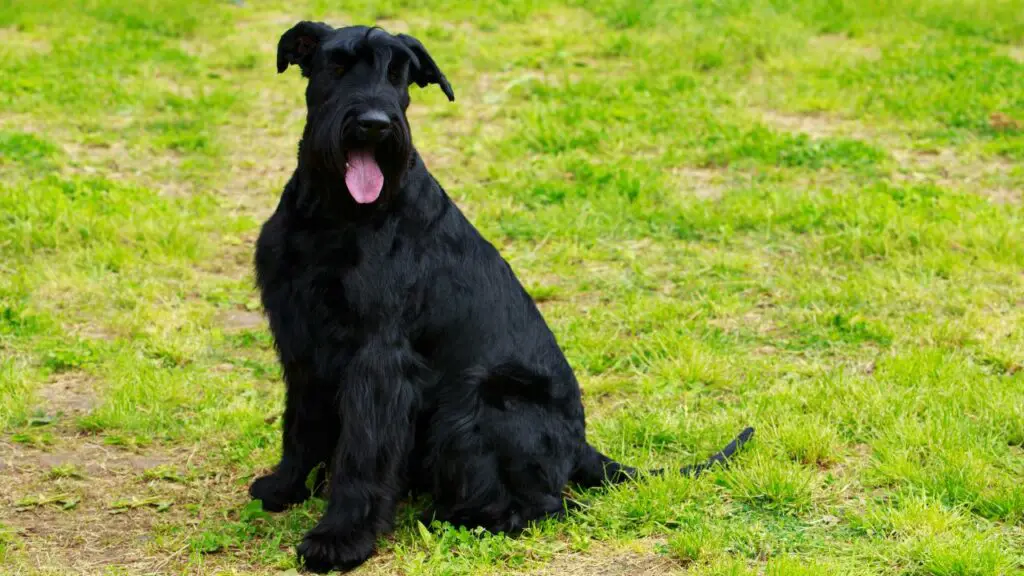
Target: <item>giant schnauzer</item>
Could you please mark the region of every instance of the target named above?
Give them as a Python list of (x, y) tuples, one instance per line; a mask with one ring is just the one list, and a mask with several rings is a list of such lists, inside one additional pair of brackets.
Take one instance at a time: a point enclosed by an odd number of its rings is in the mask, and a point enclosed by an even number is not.
[[(300, 22), (281, 36), (277, 56), (278, 73), (297, 64), (306, 79), (307, 121), (299, 144), (297, 167), (257, 241), (255, 260), (258, 282), (288, 389), (283, 422), (283, 455), (275, 471), (254, 481), (249, 491), (267, 510), (278, 511), (310, 497), (305, 480), (321, 462), (329, 469), (327, 511), (297, 548), (307, 570), (356, 567), (372, 554), (377, 535), (392, 529), (397, 502), (409, 493), (432, 497), (432, 517), (456, 524), (514, 533), (536, 519), (564, 513), (563, 492), (569, 482), (587, 488), (634, 478), (638, 471), (607, 458), (587, 443), (580, 389), (574, 374), (535, 304), (495, 248), (478, 233), (428, 171), (413, 145), (406, 115), (410, 85), (438, 85), (450, 101), (455, 99), (450, 84), (422, 44), (413, 37), (360, 26), (335, 28), (322, 23)], [(705, 463), (682, 470), (693, 475), (730, 457), (754, 432), (750, 428)]]

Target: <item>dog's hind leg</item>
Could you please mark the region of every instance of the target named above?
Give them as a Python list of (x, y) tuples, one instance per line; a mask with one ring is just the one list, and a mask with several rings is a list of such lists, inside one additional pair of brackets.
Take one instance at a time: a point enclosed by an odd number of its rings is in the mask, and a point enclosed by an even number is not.
[(338, 417), (328, 389), (314, 385), (302, 368), (294, 364), (285, 367), (285, 377), (287, 384), (286, 404), (283, 420), (283, 452), (280, 462), (273, 472), (257, 479), (250, 487), (250, 493), (253, 498), (261, 500), (264, 509), (272, 512), (283, 511), (287, 506), (305, 501), (311, 495), (305, 483), (312, 469), (322, 462), (329, 462), (338, 433)]

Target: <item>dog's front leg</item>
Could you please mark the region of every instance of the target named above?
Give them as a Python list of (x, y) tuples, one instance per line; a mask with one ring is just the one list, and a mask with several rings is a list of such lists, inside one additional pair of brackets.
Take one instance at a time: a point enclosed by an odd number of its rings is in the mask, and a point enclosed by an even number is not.
[(334, 399), (330, 386), (321, 385), (310, 376), (311, 370), (305, 365), (298, 363), (285, 364), (285, 380), (287, 384), (286, 405), (283, 417), (283, 447), (281, 461), (272, 473), (258, 478), (250, 488), (250, 495), (261, 500), (264, 510), (279, 512), (292, 504), (303, 502), (311, 495), (305, 484), (310, 471), (320, 463), (329, 462), (334, 449), (339, 430), (338, 415), (332, 406)]
[(325, 573), (332, 568), (350, 569), (362, 563), (372, 554), (377, 534), (391, 529), (396, 503), (405, 481), (402, 477), (413, 438), (416, 395), (411, 379), (414, 365), (409, 347), (398, 340), (375, 339), (358, 351), (348, 364), (339, 396), (341, 431), (333, 461), (327, 509), (319, 523), (309, 531), (297, 550), (309, 570)]

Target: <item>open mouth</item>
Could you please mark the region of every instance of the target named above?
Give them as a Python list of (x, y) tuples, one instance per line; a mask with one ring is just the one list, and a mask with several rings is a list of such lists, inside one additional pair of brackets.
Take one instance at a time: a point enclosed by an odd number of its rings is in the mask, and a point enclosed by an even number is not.
[(345, 184), (350, 194), (357, 203), (364, 204), (372, 203), (378, 199), (383, 187), (383, 175), (371, 149), (364, 150), (348, 150), (345, 174)]

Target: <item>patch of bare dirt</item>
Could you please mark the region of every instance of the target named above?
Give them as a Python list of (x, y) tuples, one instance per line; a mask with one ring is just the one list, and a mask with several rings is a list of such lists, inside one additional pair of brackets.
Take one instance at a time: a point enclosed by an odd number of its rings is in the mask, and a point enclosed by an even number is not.
[(74, 511), (64, 511), (48, 508), (43, 508), (21, 513), (5, 521), (15, 532), (21, 544), (20, 557), (31, 569), (45, 572), (85, 574), (108, 573), (110, 568), (116, 567), (127, 573), (135, 574), (158, 571), (169, 564), (149, 554), (146, 548), (153, 540), (154, 514), (146, 511), (96, 517), (74, 521), (80, 515)]
[(405, 34), (409, 34), (411, 30), (409, 23), (403, 19), (384, 18), (376, 21), (375, 25), (380, 27), (392, 34), (397, 34), (401, 33)]
[[(105, 178), (135, 182), (166, 196), (182, 196), (192, 192), (186, 184), (163, 176), (177, 171), (180, 164), (180, 158), (173, 154), (155, 155), (145, 150), (134, 150), (119, 142), (75, 142), (76, 135), (66, 126), (58, 124), (40, 124), (39, 119), (28, 115), (5, 115), (0, 112), (0, 127), (36, 135), (47, 141), (59, 144), (66, 158), (60, 161), (60, 171), (66, 175), (90, 176), (102, 173)], [(137, 119), (132, 116), (112, 115), (105, 118), (106, 126), (121, 131), (129, 130)]]
[(881, 58), (881, 50), (876, 46), (863, 44), (845, 35), (839, 34), (823, 34), (811, 38), (808, 43), (808, 48), (815, 53), (826, 52), (839, 55), (845, 55), (874, 61)]
[(63, 326), (66, 334), (69, 336), (92, 340), (113, 341), (120, 335), (107, 326), (100, 326), (89, 324), (78, 324), (68, 323)]
[(1010, 176), (1014, 164), (1004, 159), (992, 159), (978, 160), (964, 157), (949, 149), (923, 151), (911, 150), (892, 150), (892, 155), (900, 164), (899, 170), (894, 176), (897, 181), (905, 181), (915, 183), (933, 183), (947, 188), (969, 191), (983, 195), (996, 203), (1017, 203), (1021, 201), (1021, 190), (1012, 183)]
[[(174, 153), (154, 154), (149, 150), (131, 149), (120, 142), (79, 143), (71, 141), (69, 136), (53, 136), (51, 131), (51, 137), (61, 141), (61, 146), (69, 161), (62, 164), (61, 169), (64, 174), (89, 176), (102, 173), (105, 178), (112, 180), (134, 182), (153, 190), (166, 197), (174, 198), (187, 196), (194, 192), (192, 184), (178, 180), (170, 175), (178, 173), (181, 165), (181, 157)], [(127, 131), (137, 119), (130, 116), (117, 116), (108, 118), (107, 123)]]
[[(889, 151), (897, 166), (892, 178), (898, 182), (931, 183), (950, 189), (968, 191), (988, 197), (994, 203), (1019, 203), (1022, 199), (1022, 192), (1009, 177), (1014, 166), (1010, 161), (1000, 158), (973, 159), (951, 149), (909, 149), (907, 143), (885, 134), (876, 132), (856, 122), (820, 114), (791, 114), (765, 110), (761, 115), (766, 124), (788, 132), (805, 134), (813, 138), (844, 137), (859, 139)], [(991, 115), (990, 122), (994, 129), (1015, 131), (1021, 128), (1020, 121), (999, 113)]]
[(547, 567), (533, 573), (537, 575), (592, 576), (657, 576), (683, 572), (678, 564), (668, 557), (648, 552), (618, 551), (597, 552), (590, 551), (586, 554), (568, 554), (557, 556)]
[(672, 171), (672, 177), (676, 184), (676, 188), (686, 195), (691, 195), (703, 200), (717, 200), (723, 196), (727, 187), (726, 177), (724, 173), (717, 170), (686, 167), (679, 167)]
[(217, 315), (217, 323), (229, 331), (234, 331), (253, 330), (262, 328), (267, 324), (263, 314), (254, 311), (240, 310), (228, 310)]
[(759, 335), (765, 335), (778, 332), (783, 329), (776, 325), (762, 315), (761, 311), (753, 310), (744, 314), (740, 317), (733, 316), (721, 318), (711, 318), (707, 323), (712, 326), (719, 328), (728, 333), (733, 334), (745, 331), (752, 331)]
[(1024, 199), (1024, 193), (1021, 189), (1001, 188), (996, 188), (992, 189), (985, 189), (985, 193), (993, 203), (1000, 204), (1020, 204)]
[(0, 42), (11, 49), (16, 49), (20, 52), (32, 52), (38, 54), (49, 54), (52, 50), (52, 45), (47, 40), (34, 37), (29, 33), (12, 26), (8, 27), (0, 28)]
[(63, 415), (81, 415), (90, 412), (98, 403), (98, 397), (95, 390), (92, 379), (89, 375), (79, 372), (66, 372), (59, 374), (48, 384), (39, 390), (38, 394), (42, 401), (41, 409), (48, 415), (54, 416)]
[(813, 138), (823, 138), (841, 136), (859, 139), (870, 140), (878, 136), (859, 123), (823, 114), (812, 113), (798, 114), (768, 110), (761, 113), (763, 121), (768, 125), (784, 131), (805, 134)]
[[(20, 491), (31, 487), (32, 480), (35, 476), (48, 474), (54, 467), (71, 468), (79, 471), (85, 478), (108, 479), (119, 476), (131, 476), (160, 466), (164, 466), (174, 461), (173, 455), (156, 452), (139, 453), (126, 451), (115, 447), (103, 445), (83, 438), (66, 438), (51, 450), (43, 450), (14, 443), (0, 442), (0, 460), (8, 473), (20, 476), (24, 482), (19, 486), (10, 486), (11, 490)], [(0, 498), (11, 495), (0, 490)]]
[(0, 483), (0, 523), (14, 531), (18, 545), (12, 562), (31, 571), (84, 574), (108, 573), (115, 566), (130, 573), (147, 573), (173, 569), (177, 563), (185, 560), (178, 551), (168, 552), (154, 537), (155, 526), (162, 523), (188, 526), (186, 505), (206, 497), (194, 486), (167, 478), (182, 478), (193, 464), (194, 452), (149, 450), (140, 454), (100, 444), (89, 438), (63, 436), (50, 451), (0, 440), (0, 466), (4, 481)]

